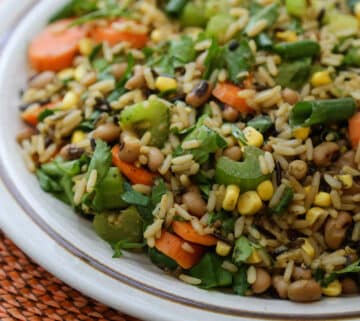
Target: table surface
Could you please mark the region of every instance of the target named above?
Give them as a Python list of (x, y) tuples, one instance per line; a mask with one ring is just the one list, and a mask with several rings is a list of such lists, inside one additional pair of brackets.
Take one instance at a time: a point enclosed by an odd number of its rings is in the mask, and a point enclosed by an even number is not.
[(89, 321), (93, 320), (100, 321), (137, 321), (136, 319), (122, 314), (95, 301), (83, 295), (77, 291), (71, 288), (47, 272), (41, 267), (36, 264), (30, 259), (11, 241), (0, 231), (0, 320), (5, 321), (23, 320), (30, 321), (61, 321), (80, 320)]

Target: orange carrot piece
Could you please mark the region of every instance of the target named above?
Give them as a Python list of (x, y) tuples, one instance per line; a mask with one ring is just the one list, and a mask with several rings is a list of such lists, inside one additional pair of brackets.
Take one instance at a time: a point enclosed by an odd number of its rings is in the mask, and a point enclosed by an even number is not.
[(194, 243), (206, 246), (212, 246), (216, 245), (217, 241), (217, 240), (214, 236), (210, 235), (201, 235), (195, 231), (195, 230), (190, 222), (188, 222), (174, 221), (172, 225), (174, 232), (179, 236), (185, 240)]
[(139, 168), (132, 164), (122, 161), (119, 157), (119, 152), (120, 148), (119, 145), (117, 145), (113, 147), (112, 152), (112, 161), (113, 165), (117, 166), (124, 175), (134, 184), (141, 184), (151, 186), (157, 176), (157, 175), (154, 174), (142, 168)]
[(249, 113), (253, 112), (253, 109), (249, 107), (244, 99), (239, 97), (238, 94), (241, 90), (241, 88), (229, 83), (217, 83), (217, 84), (212, 93), (214, 97), (215, 97), (220, 101), (234, 108), (240, 112), (243, 113)]
[(350, 118), (348, 123), (349, 133), (349, 137), (353, 147), (356, 148), (360, 140), (360, 112), (358, 112), (351, 118)]
[(56, 72), (71, 66), (74, 58), (78, 51), (78, 44), (79, 40), (85, 37), (87, 32), (85, 27), (68, 27), (72, 20), (70, 19), (65, 19), (54, 23), (45, 28), (42, 32), (35, 37), (30, 44), (28, 51), (29, 60), (34, 69), (40, 71), (51, 70)]
[(191, 268), (199, 262), (204, 252), (204, 247), (194, 244), (190, 244), (193, 250), (193, 254), (183, 249), (183, 245), (185, 241), (179, 237), (175, 235), (163, 230), (160, 238), (155, 240), (155, 246), (157, 250), (169, 257), (179, 264), (182, 268), (187, 269)]
[(54, 103), (51, 103), (41, 106), (32, 107), (27, 109), (23, 112), (22, 111), (21, 117), (23, 120), (25, 122), (30, 125), (35, 126), (36, 126), (38, 122), (38, 118), (41, 113), (45, 110), (54, 108), (56, 104)]
[[(96, 27), (90, 32), (90, 36), (98, 43), (104, 42), (108, 42), (111, 47), (121, 42), (128, 42), (131, 46), (131, 47), (140, 49), (146, 46), (148, 41), (148, 37), (146, 33), (139, 33), (133, 32), (126, 30), (120, 31), (113, 28), (111, 24), (107, 26), (100, 26)], [(117, 22), (125, 21), (120, 19)]]

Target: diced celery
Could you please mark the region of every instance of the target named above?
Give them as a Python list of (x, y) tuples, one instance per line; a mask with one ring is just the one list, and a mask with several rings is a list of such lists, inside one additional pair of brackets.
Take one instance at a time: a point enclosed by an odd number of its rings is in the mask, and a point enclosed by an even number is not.
[(286, 0), (286, 7), (289, 14), (300, 18), (306, 13), (307, 5), (307, 0)]
[(329, 14), (329, 28), (330, 32), (334, 33), (336, 36), (345, 37), (353, 35), (357, 33), (359, 28), (359, 20), (353, 16), (352, 15), (344, 14), (340, 13), (336, 11), (333, 11), (333, 12)]
[(216, 38), (220, 43), (224, 43), (226, 41), (225, 36), (227, 30), (230, 25), (233, 21), (233, 17), (229, 14), (219, 14), (214, 16), (209, 20), (207, 25), (206, 32), (208, 36)]
[(180, 21), (182, 26), (185, 27), (204, 27), (206, 24), (207, 20), (204, 14), (204, 8), (203, 4), (199, 3), (197, 3), (189, 2), (184, 8), (180, 17)]

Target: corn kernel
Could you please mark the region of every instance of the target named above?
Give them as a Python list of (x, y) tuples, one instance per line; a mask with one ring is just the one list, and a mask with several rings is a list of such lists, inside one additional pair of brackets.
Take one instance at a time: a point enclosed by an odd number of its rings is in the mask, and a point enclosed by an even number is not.
[(332, 81), (331, 77), (330, 76), (329, 71), (325, 70), (326, 71), (321, 71), (314, 73), (311, 79), (311, 84), (315, 87), (323, 86), (331, 83)]
[(271, 199), (273, 195), (274, 191), (273, 185), (271, 181), (270, 180), (266, 180), (258, 185), (257, 190), (257, 192), (260, 197), (263, 201), (267, 201)]
[(216, 247), (216, 253), (220, 256), (225, 256), (229, 255), (229, 254), (231, 250), (231, 246), (226, 243), (222, 241), (218, 241)]
[(315, 250), (313, 246), (311, 244), (308, 239), (304, 238), (303, 237), (304, 242), (301, 247), (304, 252), (312, 259), (314, 258), (315, 254)]
[(253, 215), (257, 213), (262, 207), (262, 201), (258, 194), (254, 191), (248, 191), (241, 195), (240, 195), (238, 203), (238, 212), (243, 215)]
[(69, 109), (77, 107), (77, 106), (79, 102), (79, 96), (74, 92), (70, 91), (66, 93), (62, 101), (61, 108), (62, 109)]
[(151, 36), (150, 36), (152, 41), (156, 43), (157, 43), (161, 42), (164, 38), (163, 36), (163, 32), (161, 30), (157, 29), (156, 29), (152, 31)]
[(323, 208), (317, 207), (312, 207), (307, 211), (305, 219), (310, 224), (308, 225), (313, 225), (318, 219), (318, 218), (326, 213), (326, 212)]
[(240, 192), (240, 188), (236, 185), (231, 185), (227, 186), (224, 199), (222, 205), (223, 209), (227, 211), (232, 211), (235, 209), (239, 196)]
[(311, 193), (312, 189), (312, 187), (311, 186), (308, 186), (304, 187), (304, 192), (308, 195)]
[(354, 12), (356, 17), (357, 17), (358, 20), (360, 20), (360, 2), (357, 2), (354, 8)]
[(260, 147), (263, 145), (264, 141), (263, 135), (253, 127), (246, 127), (243, 131), (244, 134), (247, 141), (247, 144), (250, 146)]
[(286, 42), (294, 42), (298, 40), (298, 38), (296, 32), (289, 30), (287, 31), (282, 32), (278, 32), (277, 31), (276, 36), (279, 40), (282, 40)]
[(327, 296), (334, 297), (340, 296), (340, 295), (342, 292), (342, 286), (339, 280), (335, 280), (329, 284), (328, 285), (327, 287), (323, 288), (322, 289), (322, 293)]
[(92, 39), (88, 38), (84, 38), (79, 41), (79, 50), (81, 55), (85, 56), (89, 56), (92, 52), (94, 47), (94, 43)]
[(352, 187), (353, 183), (353, 178), (352, 176), (348, 174), (343, 174), (345, 175), (338, 175), (337, 177), (341, 182), (344, 189), (350, 189)]
[(314, 205), (322, 207), (330, 207), (332, 204), (331, 197), (329, 193), (325, 192), (319, 192), (315, 197), (314, 201)]
[(253, 249), (251, 254), (246, 261), (246, 263), (251, 264), (256, 264), (261, 262), (262, 260), (261, 256), (259, 255), (257, 250), (255, 249)]
[(61, 80), (63, 81), (74, 78), (74, 74), (75, 70), (72, 68), (69, 68), (65, 69), (57, 73), (57, 77)]
[(71, 139), (71, 143), (74, 144), (78, 143), (82, 141), (86, 138), (86, 134), (82, 131), (80, 130), (76, 130), (73, 134)]
[(310, 132), (311, 131), (309, 127), (298, 127), (293, 130), (293, 136), (298, 139), (302, 140), (306, 140), (309, 136)]
[(178, 85), (176, 80), (172, 78), (168, 77), (160, 76), (156, 79), (155, 85), (158, 90), (162, 92), (164, 92), (172, 90), (176, 90)]
[(87, 71), (86, 67), (84, 65), (80, 65), (75, 69), (74, 76), (75, 80), (79, 82), (82, 80), (85, 75), (86, 75)]

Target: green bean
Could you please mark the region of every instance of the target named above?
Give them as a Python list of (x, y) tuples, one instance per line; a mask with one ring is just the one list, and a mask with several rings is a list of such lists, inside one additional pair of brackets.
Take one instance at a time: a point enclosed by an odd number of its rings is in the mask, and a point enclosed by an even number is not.
[(181, 13), (185, 6), (188, 1), (189, 0), (170, 0), (166, 6), (165, 11), (170, 14), (177, 15)]
[(335, 123), (343, 121), (348, 119), (355, 113), (356, 109), (356, 104), (354, 98), (343, 98), (339, 99), (323, 100), (305, 101), (297, 103), (293, 109), (290, 114), (290, 125), (294, 127), (299, 126), (310, 126), (318, 124), (324, 124)]
[(288, 59), (293, 59), (297, 58), (310, 57), (318, 55), (320, 52), (320, 46), (317, 42), (310, 40), (301, 40), (299, 41), (287, 43), (280, 43), (274, 46), (274, 51), (280, 55)]

